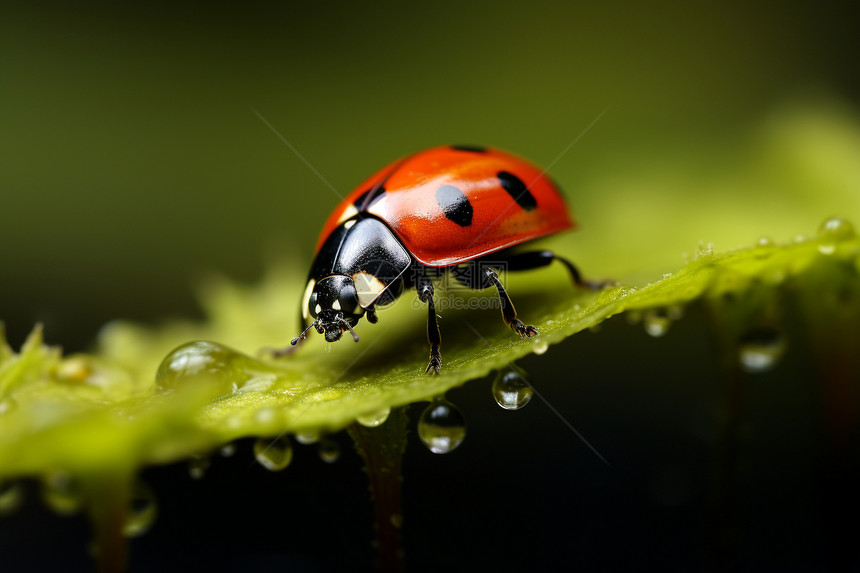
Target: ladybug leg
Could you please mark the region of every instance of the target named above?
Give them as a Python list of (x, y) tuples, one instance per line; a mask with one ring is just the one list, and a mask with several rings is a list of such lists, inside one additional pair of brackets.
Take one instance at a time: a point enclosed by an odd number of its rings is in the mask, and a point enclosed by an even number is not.
[(442, 364), (440, 349), (441, 341), (441, 335), (438, 325), (433, 296), (434, 292), (432, 281), (425, 276), (420, 278), (417, 283), (416, 287), (418, 294), (419, 300), (428, 304), (427, 338), (430, 345), (430, 361), (424, 373), (437, 374), (440, 372)]
[(555, 254), (553, 251), (543, 250), (512, 254), (505, 257), (501, 258), (500, 262), (504, 264), (506, 269), (511, 271), (530, 270), (550, 265), (553, 261), (557, 261), (564, 265), (570, 275), (573, 282), (576, 286), (593, 290), (598, 290), (615, 282), (611, 281), (592, 281), (584, 280), (580, 272), (572, 262)]
[(365, 315), (369, 323), (374, 324), (378, 323), (378, 317), (374, 308), (375, 307), (371, 306), (365, 309), (366, 314)]
[(502, 283), (501, 283), (495, 270), (488, 267), (481, 267), (488, 281), (495, 285), (499, 295), (503, 319), (508, 326), (523, 338), (528, 338), (538, 334), (537, 327), (530, 325), (526, 325), (518, 319), (516, 310)]

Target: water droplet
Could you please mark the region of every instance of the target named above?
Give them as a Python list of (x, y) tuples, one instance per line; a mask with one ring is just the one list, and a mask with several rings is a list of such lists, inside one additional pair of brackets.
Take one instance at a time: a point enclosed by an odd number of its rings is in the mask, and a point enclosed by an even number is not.
[(833, 237), (841, 240), (850, 239), (855, 236), (855, 230), (852, 223), (844, 218), (838, 217), (834, 217), (824, 221), (819, 229), (819, 237)]
[(818, 250), (823, 254), (828, 255), (832, 254), (836, 251), (837, 243), (841, 241), (848, 240), (855, 236), (855, 231), (853, 226), (848, 220), (838, 217), (834, 217), (823, 222), (818, 231), (818, 237), (821, 241), (818, 246)]
[(325, 438), (320, 441), (318, 448), (318, 452), (321, 460), (327, 463), (334, 463), (340, 458), (341, 452), (339, 444), (331, 438)]
[(707, 257), (712, 256), (714, 252), (714, 243), (710, 242), (706, 243), (704, 241), (700, 241), (695, 257), (696, 260)]
[(44, 476), (42, 482), (42, 496), (43, 500), (47, 506), (56, 512), (63, 515), (71, 515), (75, 513), (80, 509), (82, 502), (82, 497), (78, 482), (68, 473), (61, 471), (53, 471)]
[(157, 503), (155, 495), (150, 486), (144, 482), (138, 480), (133, 490), (125, 523), (123, 527), (123, 532), (126, 537), (137, 537), (147, 532), (151, 527), (154, 522), (157, 515)]
[(273, 438), (259, 438), (254, 444), (254, 454), (257, 462), (269, 471), (280, 471), (286, 468), (292, 460), (293, 454), (293, 449), (292, 444), (288, 436), (283, 435)]
[(366, 415), (357, 417), (357, 422), (363, 426), (368, 427), (377, 427), (383, 424), (389, 417), (391, 410), (390, 408), (384, 408)]
[(439, 454), (449, 453), (458, 447), (465, 438), (466, 430), (466, 425), (464, 417), (457, 407), (441, 397), (432, 401), (422, 414), (418, 423), (418, 433), (421, 440), (431, 452)]
[(241, 388), (251, 379), (270, 369), (267, 365), (223, 345), (207, 341), (194, 341), (180, 346), (171, 352), (161, 363), (156, 374), (156, 387), (162, 391), (176, 389), (191, 379), (210, 380), (217, 384), (217, 389), (222, 395), (231, 393)]
[(653, 337), (663, 337), (667, 332), (671, 324), (671, 320), (667, 312), (661, 309), (652, 309), (645, 312), (643, 316), (643, 324), (646, 332)]
[(221, 447), (220, 451), (221, 457), (230, 457), (234, 455), (237, 449), (236, 444), (232, 443), (228, 443)]
[(772, 369), (779, 361), (785, 352), (786, 344), (783, 334), (775, 328), (767, 327), (755, 327), (741, 337), (739, 347), (739, 358), (742, 369), (747, 372), (754, 373), (765, 372)]
[(68, 357), (60, 362), (57, 367), (57, 376), (68, 383), (77, 384), (84, 383), (93, 373), (95, 368), (91, 358), (83, 355), (77, 355)]
[(769, 237), (763, 236), (758, 239), (757, 244), (759, 246), (773, 246), (773, 242)]
[(211, 463), (210, 459), (207, 457), (191, 458), (188, 463), (188, 468), (189, 474), (192, 479), (199, 480), (203, 478)]
[(538, 355), (543, 355), (548, 351), (549, 345), (547, 342), (537, 341), (534, 344), (533, 352)]
[(678, 304), (670, 306), (666, 309), (666, 315), (671, 321), (675, 321), (679, 320), (683, 317), (684, 313), (684, 307)]
[(305, 433), (299, 433), (295, 435), (296, 441), (303, 445), (308, 445), (313, 444), (319, 441), (321, 437), (319, 433), (313, 432), (307, 432)]
[(13, 411), (17, 406), (17, 402), (12, 398), (7, 396), (7, 397), (0, 398), (0, 415), (3, 415)]
[(23, 500), (23, 491), (20, 484), (13, 482), (0, 480), (0, 515), (6, 515), (15, 511), (21, 504)]
[(524, 375), (524, 372), (518, 368), (500, 370), (492, 384), (492, 393), (495, 400), (500, 407), (507, 410), (518, 410), (524, 407), (533, 397), (534, 391)]

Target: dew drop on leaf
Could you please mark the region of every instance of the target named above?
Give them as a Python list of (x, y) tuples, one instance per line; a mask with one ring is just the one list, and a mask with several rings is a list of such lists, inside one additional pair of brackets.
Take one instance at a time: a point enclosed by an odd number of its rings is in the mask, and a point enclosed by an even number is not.
[(533, 352), (538, 355), (543, 355), (548, 351), (549, 345), (547, 342), (535, 342)]
[(181, 345), (164, 358), (156, 372), (156, 387), (162, 391), (175, 389), (190, 380), (207, 378), (219, 381), (219, 388), (224, 394), (236, 391), (243, 386), (251, 376), (250, 367), (255, 360), (218, 343), (206, 341), (195, 341)]
[(280, 471), (284, 469), (291, 463), (293, 456), (293, 448), (289, 437), (284, 435), (272, 438), (260, 438), (255, 441), (253, 449), (256, 460), (261, 466), (270, 471)]
[(372, 412), (363, 416), (357, 416), (356, 421), (363, 426), (368, 427), (377, 427), (383, 424), (389, 417), (391, 410), (390, 408), (385, 408)]
[(203, 478), (211, 463), (210, 459), (207, 457), (202, 457), (200, 458), (193, 458), (188, 461), (188, 468), (189, 474), (192, 479), (199, 480)]
[(431, 452), (439, 454), (449, 453), (458, 447), (465, 438), (466, 430), (465, 420), (459, 409), (444, 398), (440, 397), (433, 400), (422, 414), (418, 422), (418, 433), (421, 440)]
[(666, 316), (672, 321), (677, 321), (683, 318), (685, 308), (681, 305), (677, 304), (669, 306), (666, 310)]
[(524, 407), (533, 397), (534, 391), (530, 384), (525, 377), (523, 371), (518, 368), (500, 370), (492, 384), (492, 394), (497, 404), (504, 409), (509, 410), (518, 410)]
[(42, 483), (42, 498), (46, 505), (54, 511), (63, 515), (71, 515), (77, 512), (80, 508), (82, 504), (82, 496), (78, 482), (68, 473), (61, 471), (53, 471), (44, 476)]
[(671, 319), (666, 311), (658, 309), (652, 309), (645, 312), (643, 316), (643, 323), (646, 333), (653, 337), (662, 337), (667, 333), (671, 324)]
[(639, 324), (642, 320), (642, 312), (638, 310), (632, 310), (624, 313), (626, 320), (629, 325), (634, 325)]
[(782, 357), (786, 348), (786, 343), (783, 335), (778, 329), (770, 327), (755, 327), (746, 332), (739, 341), (739, 359), (741, 367), (745, 372), (756, 373), (765, 372), (772, 369)]
[(123, 527), (123, 534), (127, 537), (136, 537), (142, 535), (148, 531), (154, 522), (157, 515), (157, 503), (155, 495), (150, 486), (144, 482), (138, 481), (135, 485), (130, 499), (128, 512), (125, 523)]
[(320, 439), (320, 434), (313, 432), (308, 432), (304, 433), (299, 433), (295, 435), (296, 441), (303, 445), (307, 445), (317, 443)]
[(23, 500), (23, 492), (20, 484), (13, 482), (0, 480), (0, 515), (5, 515), (14, 512), (21, 504)]
[(17, 406), (17, 402), (12, 398), (7, 396), (7, 397), (0, 398), (0, 415), (6, 414), (14, 410)]
[(318, 448), (318, 452), (321, 460), (327, 463), (334, 463), (340, 458), (341, 452), (339, 444), (331, 438), (325, 438), (320, 441)]
[(834, 217), (824, 221), (818, 231), (818, 237), (820, 241), (818, 248), (819, 252), (826, 255), (831, 255), (836, 251), (837, 243), (841, 241), (848, 240), (855, 236), (855, 231), (853, 226), (848, 220), (838, 217)]

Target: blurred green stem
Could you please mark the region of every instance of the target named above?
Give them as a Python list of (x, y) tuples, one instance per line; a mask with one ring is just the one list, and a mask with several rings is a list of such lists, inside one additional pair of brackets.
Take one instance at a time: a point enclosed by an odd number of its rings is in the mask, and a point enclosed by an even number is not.
[(400, 545), (400, 531), (403, 522), (401, 498), (402, 480), (402, 458), (407, 444), (407, 417), (404, 406), (392, 410), (386, 422), (376, 428), (368, 428), (354, 422), (349, 428), (349, 433), (364, 460), (369, 480), (370, 491), (372, 499), (378, 552), (377, 569), (383, 573), (396, 573), (403, 570), (402, 552)]
[(126, 571), (128, 542), (123, 533), (131, 488), (131, 472), (119, 471), (108, 472), (89, 477), (83, 483), (88, 501), (91, 520), (93, 524), (95, 557), (97, 562), (96, 572), (101, 573), (119, 573)]

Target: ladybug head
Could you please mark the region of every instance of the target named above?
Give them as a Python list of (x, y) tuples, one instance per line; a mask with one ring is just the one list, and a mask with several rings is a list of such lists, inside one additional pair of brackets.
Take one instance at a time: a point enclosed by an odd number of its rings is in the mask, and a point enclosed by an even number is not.
[(325, 278), (315, 284), (306, 302), (310, 314), (315, 320), (301, 335), (292, 341), (292, 345), (304, 338), (307, 331), (311, 326), (315, 328), (317, 332), (324, 335), (327, 342), (333, 342), (340, 339), (344, 331), (349, 330), (357, 343), (359, 339), (352, 327), (357, 323), (365, 311), (360, 305), (356, 288), (352, 278), (344, 275), (333, 275)]

